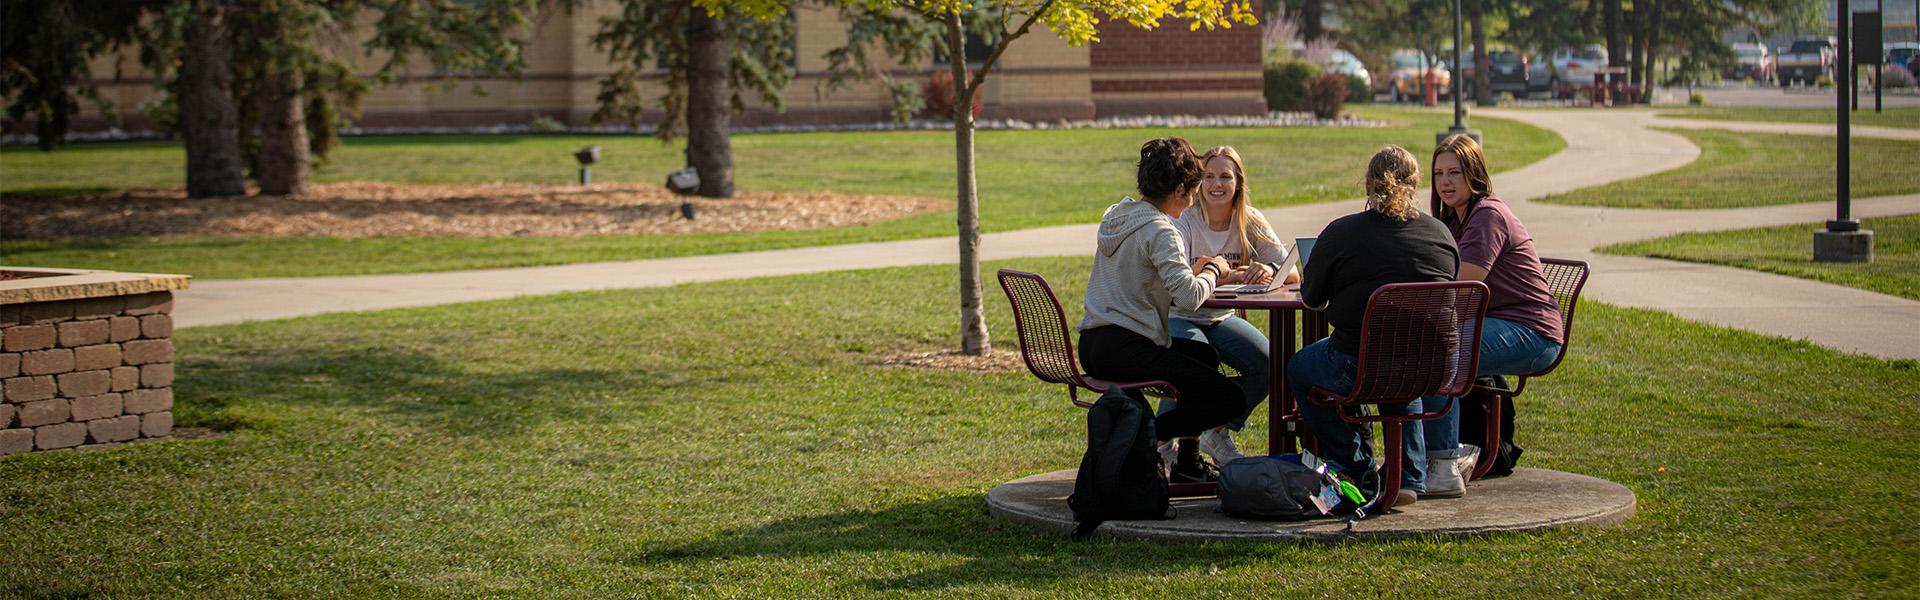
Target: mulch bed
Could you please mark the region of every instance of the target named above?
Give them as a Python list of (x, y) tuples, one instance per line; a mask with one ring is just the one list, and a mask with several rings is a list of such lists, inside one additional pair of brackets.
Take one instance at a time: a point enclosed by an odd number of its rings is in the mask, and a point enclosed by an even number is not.
[[(729, 200), (679, 196), (653, 184), (575, 185), (495, 184), (443, 185), (351, 182), (313, 185), (310, 193), (297, 196), (255, 196), (188, 199), (181, 189), (128, 190), (101, 194), (59, 195), (11, 194), (0, 196), (0, 223), (5, 223), (4, 238), (15, 240), (201, 235), (250, 238), (307, 237), (349, 238), (427, 236), (501, 237), (510, 236), (551, 237), (813, 229), (867, 224), (944, 208), (949, 202), (914, 197), (808, 193), (741, 192)], [(695, 219), (683, 219), (681, 204), (692, 203)]]
[(900, 351), (876, 360), (873, 364), (886, 367), (989, 373), (1022, 371), (1027, 368), (1019, 350), (998, 349), (984, 356), (975, 356), (964, 354), (956, 350), (936, 351)]

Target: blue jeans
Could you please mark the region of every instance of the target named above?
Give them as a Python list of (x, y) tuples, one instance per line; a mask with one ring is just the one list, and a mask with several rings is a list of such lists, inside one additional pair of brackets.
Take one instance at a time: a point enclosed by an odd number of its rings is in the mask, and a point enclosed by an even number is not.
[[(1536, 372), (1549, 366), (1558, 355), (1561, 345), (1550, 340), (1523, 324), (1490, 317), (1483, 319), (1479, 361), (1477, 372), (1480, 376), (1497, 375), (1522, 375)], [(1459, 412), (1456, 408), (1443, 417), (1425, 422), (1425, 442), (1431, 458), (1438, 459), (1459, 457)], [(1432, 396), (1422, 399), (1429, 406), (1437, 408), (1445, 402), (1446, 396)]]
[[(1334, 408), (1317, 405), (1307, 400), (1308, 391), (1315, 387), (1342, 394), (1351, 391), (1357, 363), (1357, 357), (1330, 348), (1330, 339), (1322, 339), (1303, 348), (1292, 357), (1287, 367), (1288, 383), (1300, 412), (1316, 438), (1321, 456), (1355, 479), (1371, 466), (1371, 425), (1350, 423), (1340, 419)], [(1421, 422), (1410, 422), (1403, 425), (1401, 442), (1406, 456), (1402, 476), (1402, 488), (1416, 492), (1425, 492), (1424, 479), (1427, 460)], [(1404, 404), (1376, 404), (1382, 414), (1404, 414), (1421, 411), (1422, 401), (1417, 400)]]
[[(1170, 335), (1175, 339), (1188, 339), (1213, 345), (1222, 362), (1242, 374), (1236, 381), (1246, 390), (1246, 411), (1225, 426), (1235, 431), (1243, 429), (1255, 408), (1268, 396), (1271, 385), (1269, 343), (1267, 337), (1248, 321), (1236, 315), (1215, 324), (1201, 324), (1178, 318), (1169, 319)], [(1176, 404), (1174, 400), (1162, 400), (1159, 413), (1163, 414), (1173, 409)]]

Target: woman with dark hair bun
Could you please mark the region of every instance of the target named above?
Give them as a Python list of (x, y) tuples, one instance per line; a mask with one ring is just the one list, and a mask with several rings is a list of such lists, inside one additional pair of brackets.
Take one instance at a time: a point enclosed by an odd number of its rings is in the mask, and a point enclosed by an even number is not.
[(1190, 207), (1202, 173), (1202, 163), (1189, 143), (1178, 137), (1153, 139), (1141, 147), (1136, 180), (1143, 201), (1127, 197), (1105, 210), (1099, 230), (1097, 249), (1085, 299), (1085, 316), (1080, 324), (1079, 358), (1090, 376), (1118, 381), (1161, 380), (1175, 385), (1182, 397), (1175, 408), (1156, 417), (1155, 430), (1163, 459), (1169, 459), (1172, 482), (1193, 482), (1217, 479), (1217, 473), (1199, 459), (1195, 444), (1181, 444), (1176, 452), (1172, 439), (1196, 436), (1241, 415), (1246, 410), (1245, 390), (1218, 371), (1220, 360), (1210, 344), (1171, 336), (1167, 320), (1172, 307), (1194, 312), (1211, 294), (1219, 278), (1231, 270), (1227, 262), (1216, 255), (1187, 260), (1181, 237), (1172, 221)]
[[(1546, 282), (1543, 268), (1530, 234), (1515, 214), (1493, 192), (1484, 154), (1476, 141), (1464, 135), (1452, 135), (1436, 147), (1432, 159), (1433, 182), (1429, 206), (1457, 242), (1460, 259), (1458, 279), (1483, 281), (1489, 288), (1489, 303), (1482, 328), (1478, 373), (1483, 376), (1530, 374), (1546, 367), (1557, 357), (1563, 340), (1560, 312)], [(1431, 474), (1426, 493), (1435, 496), (1464, 495), (1466, 478), (1473, 470), (1480, 449), (1459, 442), (1459, 409), (1423, 424)]]

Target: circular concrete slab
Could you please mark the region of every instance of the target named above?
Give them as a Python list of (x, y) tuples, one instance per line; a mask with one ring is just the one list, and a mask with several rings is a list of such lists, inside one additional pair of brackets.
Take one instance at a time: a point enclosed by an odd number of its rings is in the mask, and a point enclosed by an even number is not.
[[(1101, 525), (1096, 534), (1107, 538), (1179, 543), (1213, 541), (1298, 541), (1429, 536), (1459, 536), (1618, 524), (1634, 514), (1637, 499), (1628, 488), (1606, 480), (1551, 470), (1522, 468), (1508, 477), (1473, 482), (1466, 497), (1451, 499), (1423, 499), (1404, 509), (1361, 521), (1348, 533), (1345, 521), (1329, 518), (1298, 522), (1266, 521), (1233, 517), (1217, 512), (1218, 501), (1211, 497), (1173, 500), (1178, 515), (1174, 520), (1110, 521)], [(986, 494), (989, 511), (996, 516), (1065, 536), (1075, 525), (1065, 499), (1071, 494), (1076, 470), (1069, 469), (1031, 476), (996, 486)]]

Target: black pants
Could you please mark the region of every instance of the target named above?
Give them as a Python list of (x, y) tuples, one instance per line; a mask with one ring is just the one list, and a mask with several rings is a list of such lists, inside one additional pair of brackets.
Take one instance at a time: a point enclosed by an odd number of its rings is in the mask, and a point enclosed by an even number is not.
[(1244, 389), (1219, 371), (1220, 360), (1212, 346), (1195, 340), (1174, 338), (1171, 349), (1160, 347), (1150, 339), (1118, 326), (1105, 326), (1081, 332), (1078, 354), (1087, 374), (1103, 380), (1127, 382), (1156, 380), (1169, 382), (1179, 391), (1179, 401), (1173, 410), (1156, 417), (1156, 437), (1161, 440), (1192, 436), (1227, 423), (1247, 412)]

